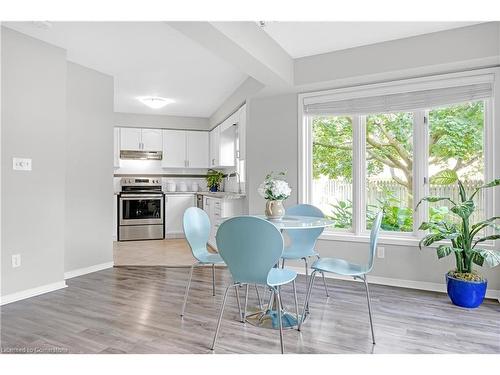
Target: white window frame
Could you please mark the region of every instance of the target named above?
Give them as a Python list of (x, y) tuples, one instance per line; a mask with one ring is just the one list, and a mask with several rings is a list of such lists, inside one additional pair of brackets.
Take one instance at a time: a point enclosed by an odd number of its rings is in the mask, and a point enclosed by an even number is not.
[[(304, 115), (304, 99), (317, 98), (318, 102), (323, 102), (325, 97), (331, 98), (360, 97), (375, 93), (381, 95), (404, 91), (405, 86), (410, 90), (418, 88), (441, 88), (484, 80), (485, 75), (493, 75), (496, 88), (500, 72), (499, 68), (490, 68), (471, 71), (405, 80), (356, 87), (298, 94), (298, 137), (299, 147), (298, 154), (299, 178), (298, 195), (299, 203), (312, 203), (312, 117)], [(366, 166), (364, 116), (345, 114), (353, 119), (353, 225), (351, 230), (326, 230), (320, 239), (350, 242), (369, 242), (369, 232), (366, 228), (366, 199), (364, 185), (361, 181), (365, 181)], [(427, 160), (426, 154), (415, 152), (415, 145), (422, 145), (428, 150), (428, 127), (424, 122), (424, 117), (428, 117), (426, 110), (413, 110), (414, 117), (413, 136), (414, 141), (413, 186), (415, 204), (423, 197), (428, 194), (428, 164), (421, 159)], [(495, 90), (492, 98), (485, 100), (484, 125), (484, 143), (485, 181), (489, 181), (494, 178), (495, 169), (494, 146), (494, 107), (500, 105), (500, 95), (495, 95)], [(418, 231), (416, 224), (413, 232), (398, 232), (380, 231), (379, 243), (399, 245), (417, 245), (426, 232)], [(488, 203), (485, 208), (486, 217), (493, 216), (495, 201), (494, 189), (487, 189), (485, 199)], [(426, 219), (428, 214), (428, 205), (424, 204), (414, 212), (414, 222), (419, 223)], [(493, 247), (493, 241), (485, 243), (486, 247)]]

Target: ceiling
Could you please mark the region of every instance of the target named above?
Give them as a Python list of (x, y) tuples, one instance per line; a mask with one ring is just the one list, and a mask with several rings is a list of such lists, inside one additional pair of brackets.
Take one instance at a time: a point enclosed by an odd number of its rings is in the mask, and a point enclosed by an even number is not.
[(270, 36), (293, 58), (297, 58), (366, 45), (450, 29), (467, 26), (479, 22), (265, 22), (264, 31)]
[[(204, 117), (210, 117), (231, 93), (246, 79), (247, 75), (239, 71), (201, 46), (163, 22), (52, 22), (48, 23), (34, 22), (8, 22), (3, 25), (44, 41), (66, 49), (68, 60), (113, 76), (115, 80), (115, 111), (119, 112)], [(147, 107), (135, 98), (141, 96), (159, 96), (176, 100), (173, 104), (154, 110)]]

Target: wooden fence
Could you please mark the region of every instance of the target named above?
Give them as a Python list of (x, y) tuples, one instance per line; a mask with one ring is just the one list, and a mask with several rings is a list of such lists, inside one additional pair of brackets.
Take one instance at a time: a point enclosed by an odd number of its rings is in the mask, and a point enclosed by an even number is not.
[[(318, 180), (313, 180), (313, 203), (317, 205), (326, 212), (331, 212), (331, 204), (336, 204), (340, 201), (352, 200), (352, 183), (341, 180), (332, 180), (320, 179)], [(387, 191), (395, 198), (395, 202), (399, 202), (399, 207), (408, 207), (408, 190), (404, 187), (392, 180), (377, 180), (375, 181), (368, 181), (367, 196), (367, 200), (368, 204), (378, 204), (376, 202), (385, 200), (388, 196)], [(430, 195), (450, 197), (455, 201), (459, 201), (459, 194), (458, 187), (455, 183), (454, 185), (430, 185), (429, 190)], [(480, 220), (484, 218), (484, 210), (485, 206), (484, 191), (477, 194), (475, 201), (477, 209), (471, 219), (474, 220)], [(483, 181), (473, 180), (464, 182), (466, 190), (469, 194), (475, 189), (483, 184)], [(433, 204), (436, 206), (445, 206), (450, 207), (450, 203), (446, 201)], [(416, 205), (415, 201), (412, 208)]]

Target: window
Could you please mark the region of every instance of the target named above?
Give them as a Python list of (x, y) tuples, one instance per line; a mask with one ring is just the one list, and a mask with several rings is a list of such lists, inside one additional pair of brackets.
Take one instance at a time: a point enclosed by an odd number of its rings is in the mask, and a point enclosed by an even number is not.
[[(428, 147), (429, 151), (428, 166), (428, 173), (430, 177), (429, 195), (445, 196), (451, 196), (454, 201), (458, 200), (459, 191), (456, 186), (433, 184), (433, 177), (441, 171), (447, 169), (455, 170), (462, 181), (468, 194), (485, 183), (484, 140), (484, 101), (475, 101), (431, 109), (428, 113), (429, 125), (429, 136)], [(449, 204), (440, 202), (429, 205), (429, 216), (435, 220), (447, 217)], [(485, 213), (485, 192), (483, 191), (474, 198), (477, 209), (471, 218), (472, 221), (478, 221), (486, 218)]]
[(313, 185), (312, 204), (320, 208), (326, 215), (336, 218), (335, 227), (341, 229), (352, 229), (352, 185), (353, 147), (352, 117), (341, 116), (320, 116), (314, 118), (312, 122), (313, 144)]
[[(493, 106), (492, 89), (493, 75), (483, 76), (460, 80), (461, 86), (454, 81), (436, 83), (436, 88), (427, 80), (425, 84), (410, 82), (406, 91), (403, 83), (395, 87), (355, 88), (327, 92), (324, 96), (314, 93), (301, 95), (304, 115), (300, 130), (301, 148), (300, 172), (301, 182), (300, 200), (318, 207), (336, 223), (329, 231), (348, 232), (365, 236), (369, 233), (375, 214), (381, 210), (385, 213), (381, 229), (385, 235), (395, 237), (422, 236), (418, 229), (421, 222), (428, 219), (451, 218), (448, 204), (441, 202), (424, 205), (422, 209), (415, 210), (416, 203), (426, 195), (458, 196), (456, 185), (440, 185), (434, 182), (434, 177), (446, 168), (455, 170), (469, 192), (493, 177), (492, 141), (487, 140), (492, 128), (492, 121), (488, 111)], [(492, 215), (493, 204), (485, 205), (485, 201), (493, 201), (494, 195), (487, 190), (482, 190), (475, 198), (477, 210), (472, 220), (481, 220)], [(375, 94), (369, 95), (371, 89)]]
[(378, 114), (366, 116), (366, 142), (365, 146), (366, 154), (366, 228), (370, 229), (377, 212), (384, 210), (384, 219), (380, 229), (390, 231), (413, 232), (413, 224), (412, 209), (414, 205), (413, 200), (413, 114), (409, 112), (399, 112), (401, 113)]

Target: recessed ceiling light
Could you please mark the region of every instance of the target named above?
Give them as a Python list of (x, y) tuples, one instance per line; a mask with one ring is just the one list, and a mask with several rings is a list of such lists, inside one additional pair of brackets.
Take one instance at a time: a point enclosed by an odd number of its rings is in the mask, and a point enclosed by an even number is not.
[(137, 97), (137, 99), (145, 105), (153, 109), (158, 109), (175, 102), (174, 100), (168, 98), (147, 96), (149, 97)]

